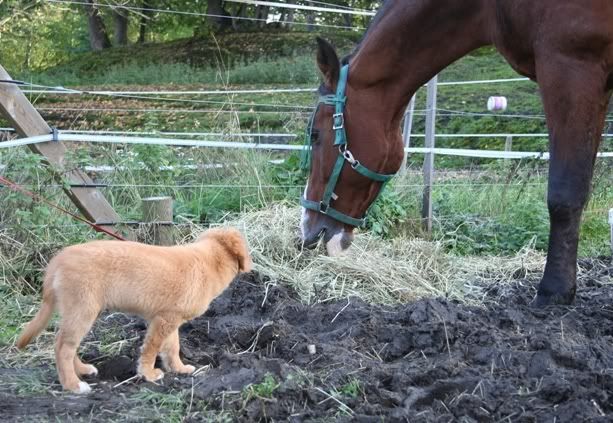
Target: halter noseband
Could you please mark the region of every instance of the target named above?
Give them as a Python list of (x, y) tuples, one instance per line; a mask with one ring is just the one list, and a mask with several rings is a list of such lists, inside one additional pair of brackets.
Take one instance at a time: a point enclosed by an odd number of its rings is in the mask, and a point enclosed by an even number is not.
[[(346, 161), (353, 170), (365, 177), (384, 184), (379, 193), (383, 190), (385, 184), (395, 176), (394, 174), (389, 175), (377, 173), (363, 166), (347, 148), (347, 137), (345, 128), (344, 111), (346, 100), (345, 94), (349, 69), (349, 65), (344, 65), (341, 69), (336, 94), (321, 96), (318, 102), (318, 106), (322, 104), (335, 106), (335, 112), (333, 116), (333, 129), (335, 133), (335, 140), (334, 145), (339, 147), (339, 155), (334, 166), (321, 202), (307, 200), (305, 196), (301, 198), (301, 204), (304, 208), (321, 213), (345, 224), (357, 227), (363, 227), (366, 223), (366, 215), (360, 219), (349, 216), (331, 207), (331, 202), (337, 199), (334, 190)], [(317, 107), (310, 120), (307, 137), (307, 142), (309, 142), (314, 122), (314, 117), (317, 112)]]

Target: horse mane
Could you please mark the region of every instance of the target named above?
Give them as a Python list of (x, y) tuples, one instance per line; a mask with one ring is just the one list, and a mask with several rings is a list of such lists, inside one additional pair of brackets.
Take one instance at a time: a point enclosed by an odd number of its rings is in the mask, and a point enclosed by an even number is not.
[(388, 0), (383, 0), (383, 3), (379, 9), (362, 37), (351, 53), (350, 53), (341, 59), (341, 64), (344, 65), (348, 64), (351, 58), (359, 52), (363, 42), (369, 34), (373, 28), (377, 26), (382, 18), (382, 17), (389, 7), (391, 7), (391, 2)]

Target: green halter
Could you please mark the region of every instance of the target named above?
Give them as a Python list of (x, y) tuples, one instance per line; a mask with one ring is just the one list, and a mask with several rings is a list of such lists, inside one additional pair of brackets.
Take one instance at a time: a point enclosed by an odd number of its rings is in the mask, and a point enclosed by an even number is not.
[[(347, 84), (349, 65), (344, 65), (341, 69), (336, 94), (321, 96), (318, 101), (318, 105), (309, 122), (306, 142), (310, 142), (315, 116), (320, 104), (335, 106), (335, 112), (333, 116), (333, 129), (335, 133), (335, 140), (334, 145), (339, 147), (339, 155), (336, 161), (322, 199), (320, 202), (308, 200), (302, 196), (301, 204), (304, 208), (324, 214), (342, 223), (357, 227), (363, 227), (366, 223), (366, 216), (360, 219), (349, 216), (331, 207), (331, 202), (336, 199), (334, 191), (343, 168), (346, 162), (358, 173), (372, 180), (383, 183), (382, 191), (385, 184), (395, 176), (376, 173), (365, 167), (354, 157), (347, 147), (347, 138), (344, 119), (344, 110), (346, 102), (345, 92)], [(303, 160), (303, 164), (310, 165), (310, 158)]]

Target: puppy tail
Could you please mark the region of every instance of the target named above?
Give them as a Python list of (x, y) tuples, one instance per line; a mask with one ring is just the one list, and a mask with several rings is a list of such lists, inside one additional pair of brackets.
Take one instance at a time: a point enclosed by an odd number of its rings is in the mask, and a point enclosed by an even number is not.
[(35, 316), (27, 325), (16, 342), (16, 346), (20, 349), (24, 349), (28, 344), (44, 330), (51, 318), (55, 308), (55, 296), (49, 279), (51, 278), (50, 272), (48, 272), (45, 277), (45, 281), (43, 285), (43, 298), (41, 307)]

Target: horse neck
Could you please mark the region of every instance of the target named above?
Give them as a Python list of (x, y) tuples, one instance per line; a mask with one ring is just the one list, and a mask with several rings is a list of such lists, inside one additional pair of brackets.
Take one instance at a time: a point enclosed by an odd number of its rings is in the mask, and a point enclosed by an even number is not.
[(388, 0), (383, 7), (357, 51), (350, 60), (350, 75), (348, 93), (364, 91), (365, 103), (373, 104), (373, 99), (377, 97), (384, 101), (377, 102), (381, 107), (381, 116), (391, 117), (389, 129), (397, 128), (404, 110), (410, 99), (420, 87), (453, 62), (479, 47), (489, 44), (495, 20), (494, 2), (487, 0)]

